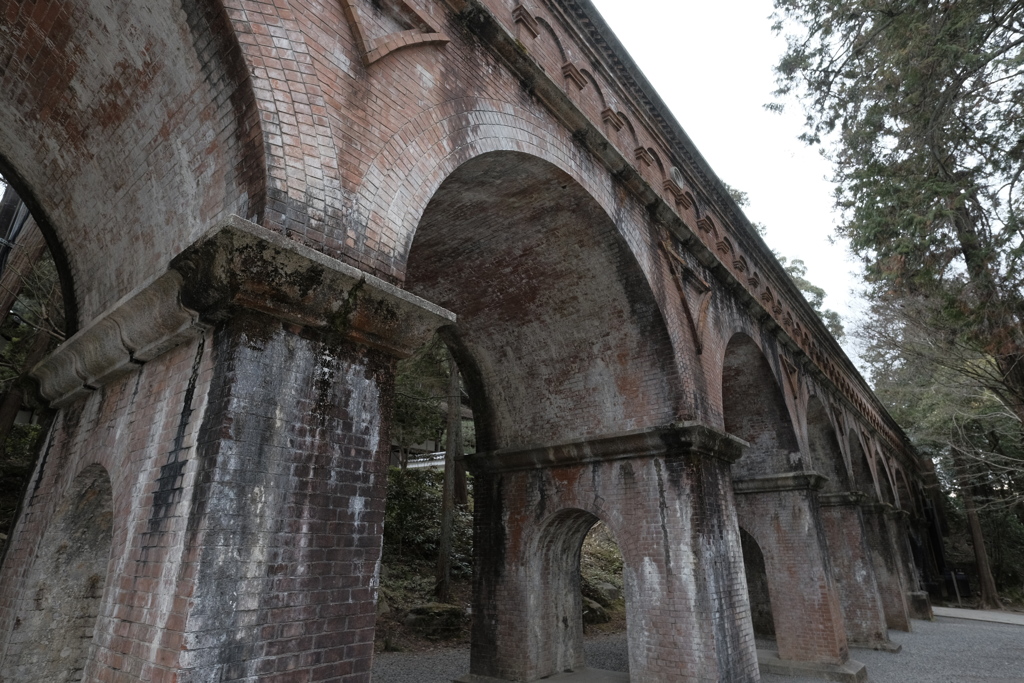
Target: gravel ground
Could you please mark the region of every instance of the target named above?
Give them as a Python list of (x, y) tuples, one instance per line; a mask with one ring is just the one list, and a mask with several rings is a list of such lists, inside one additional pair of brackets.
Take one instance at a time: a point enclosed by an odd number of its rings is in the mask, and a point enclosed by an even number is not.
[[(866, 650), (852, 650), (852, 658), (867, 665), (870, 680), (874, 683), (1024, 683), (1024, 630), (1021, 626), (942, 618), (933, 622), (913, 621), (914, 633), (890, 632), (890, 639), (903, 646), (902, 652), (897, 654)], [(373, 683), (445, 683), (468, 672), (469, 652), (468, 647), (417, 653), (385, 653), (376, 655), (373, 668)], [(585, 647), (588, 667), (625, 672), (627, 663), (625, 634), (588, 638)], [(766, 683), (817, 683), (816, 679), (768, 675), (761, 679)]]

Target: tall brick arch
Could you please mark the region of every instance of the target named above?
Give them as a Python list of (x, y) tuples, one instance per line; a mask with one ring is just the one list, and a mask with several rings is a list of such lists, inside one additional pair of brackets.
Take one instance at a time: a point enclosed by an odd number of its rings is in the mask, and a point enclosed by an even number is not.
[(802, 469), (800, 454), (792, 417), (782, 389), (762, 351), (750, 336), (740, 333), (730, 339), (726, 348), (722, 372), (723, 417), (726, 431), (745, 440), (750, 444), (737, 467), (738, 471), (755, 475), (779, 474)]
[(568, 174), (544, 160), (519, 152), (489, 152), (461, 164), (441, 184), (422, 213), (408, 257), (406, 289), (454, 312), (458, 317), (450, 339), (462, 353), (474, 379), (481, 449), (487, 450), (569, 441), (599, 434), (630, 431), (672, 422), (681, 410), (673, 350), (661, 312), (648, 283), (617, 228), (603, 208)]
[(828, 482), (824, 485), (823, 490), (830, 491), (850, 491), (850, 479), (845, 459), (840, 446), (839, 439), (823, 402), (816, 396), (810, 396), (806, 417), (807, 441), (813, 463), (814, 469), (827, 478)]

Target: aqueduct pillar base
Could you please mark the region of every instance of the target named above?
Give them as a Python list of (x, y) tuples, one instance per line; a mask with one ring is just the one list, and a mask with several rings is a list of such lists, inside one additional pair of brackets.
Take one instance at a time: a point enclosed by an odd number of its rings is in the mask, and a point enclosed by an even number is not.
[(902, 569), (902, 558), (893, 535), (893, 525), (889, 513), (890, 506), (875, 502), (862, 503), (862, 511), (868, 544), (888, 628), (903, 631), (911, 631), (910, 613), (907, 598), (907, 592)]
[(824, 527), (843, 613), (845, 630), (850, 643), (859, 646), (898, 652), (900, 647), (891, 642), (888, 637), (884, 611), (875, 576), (865, 535), (864, 524), (860, 509), (860, 502), (864, 495), (854, 492), (841, 492), (819, 495), (822, 522)]
[(579, 551), (588, 529), (601, 519), (619, 542), (623, 556), (631, 680), (655, 683), (684, 680), (741, 682), (759, 680), (755, 646), (749, 619), (729, 465), (740, 453), (742, 442), (702, 426), (688, 425), (653, 429), (556, 446), (473, 455), (468, 461), (476, 473), (474, 613), (471, 678), (531, 681), (583, 667), (582, 618), (579, 584)]
[(888, 513), (896, 542), (904, 584), (907, 590), (907, 607), (910, 617), (916, 619), (929, 620), (933, 618), (930, 598), (926, 592), (922, 590), (921, 577), (913, 556), (913, 552), (910, 542), (910, 523), (909, 514), (906, 510), (893, 508)]
[(824, 532), (818, 511), (817, 490), (823, 478), (813, 474), (785, 474), (754, 477), (735, 481), (737, 509), (740, 526), (754, 538), (763, 553), (780, 660), (838, 665), (848, 661), (849, 654), (839, 597), (833, 577)]

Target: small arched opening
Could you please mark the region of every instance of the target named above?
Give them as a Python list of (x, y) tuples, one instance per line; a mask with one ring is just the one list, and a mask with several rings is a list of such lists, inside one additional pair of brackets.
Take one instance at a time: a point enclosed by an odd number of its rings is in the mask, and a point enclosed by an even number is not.
[(590, 628), (609, 623), (616, 619), (624, 621), (626, 589), (623, 584), (622, 557), (617, 543), (609, 528), (591, 513), (577, 509), (568, 509), (555, 514), (544, 526), (538, 535), (535, 546), (536, 612), (539, 621), (551, 623), (556, 627), (540, 631), (557, 635), (537, 644), (539, 670), (554, 673), (576, 671), (584, 667), (617, 671), (628, 671), (628, 638), (622, 638), (620, 651), (584, 653), (584, 633)]
[(106, 584), (113, 526), (112, 489), (106, 470), (98, 465), (91, 465), (81, 472), (62, 501), (42, 538), (20, 599), (15, 608), (15, 624), (0, 672), (0, 679), (14, 681), (29, 680), (67, 682), (82, 681)]

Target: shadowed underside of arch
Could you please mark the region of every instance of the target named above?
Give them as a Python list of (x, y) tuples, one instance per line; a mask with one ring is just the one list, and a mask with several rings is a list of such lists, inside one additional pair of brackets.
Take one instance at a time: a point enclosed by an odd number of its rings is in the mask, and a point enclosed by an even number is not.
[(856, 433), (851, 433), (849, 440), (850, 454), (855, 486), (861, 492), (868, 495), (871, 500), (878, 500), (878, 492), (875, 485), (875, 481), (866, 454)]
[(800, 462), (790, 462), (790, 455), (799, 449), (785, 400), (763, 353), (751, 338), (743, 334), (737, 334), (730, 340), (726, 349), (722, 380), (723, 414), (726, 431), (743, 439), (751, 444), (734, 468), (735, 473), (740, 476), (776, 474), (800, 469)]
[(498, 152), (480, 156), (459, 167), (441, 186), (422, 216), (407, 265), (407, 289), (458, 314), (458, 325), (448, 333), (472, 386), (481, 449), (561, 442), (671, 422), (676, 413), (678, 384), (668, 332), (647, 281), (611, 219), (571, 177), (545, 161), (521, 153)]
[(827, 492), (849, 490), (849, 477), (835, 431), (821, 401), (815, 396), (810, 396), (808, 403), (807, 423), (808, 435), (808, 442), (814, 470), (828, 479), (823, 488)]

